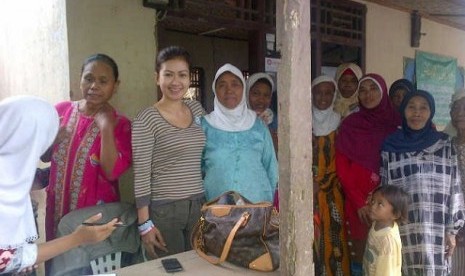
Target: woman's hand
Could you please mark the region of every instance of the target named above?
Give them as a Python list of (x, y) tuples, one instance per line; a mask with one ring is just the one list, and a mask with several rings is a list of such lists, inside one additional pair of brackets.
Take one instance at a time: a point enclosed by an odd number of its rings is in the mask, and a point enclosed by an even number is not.
[(456, 236), (451, 234), (446, 234), (445, 239), (446, 252), (446, 257), (452, 257), (453, 254), (456, 246)]
[(102, 131), (106, 128), (108, 127), (112, 130), (115, 128), (116, 124), (116, 118), (114, 114), (114, 110), (112, 106), (110, 104), (106, 103), (98, 110), (94, 117), (94, 120), (96, 124), (100, 131)]
[(370, 211), (370, 207), (367, 205), (365, 205), (365, 206), (359, 209), (358, 210), (357, 212), (360, 220), (363, 224), (364, 223), (369, 226), (371, 225)]
[[(89, 226), (79, 225), (73, 233), (74, 236), (79, 239), (81, 245), (82, 244), (96, 243), (104, 240), (109, 237), (116, 228), (115, 225), (119, 223), (117, 217), (109, 222), (103, 225)], [(85, 221), (89, 223), (96, 222), (101, 219), (102, 215), (103, 214), (99, 213), (91, 217)]]
[(158, 257), (155, 251), (155, 247), (166, 252), (168, 252), (167, 248), (162, 235), (159, 230), (155, 227), (154, 226), (152, 230), (151, 230), (146, 234), (142, 236), (141, 237), (144, 247), (150, 258), (154, 259), (158, 258)]

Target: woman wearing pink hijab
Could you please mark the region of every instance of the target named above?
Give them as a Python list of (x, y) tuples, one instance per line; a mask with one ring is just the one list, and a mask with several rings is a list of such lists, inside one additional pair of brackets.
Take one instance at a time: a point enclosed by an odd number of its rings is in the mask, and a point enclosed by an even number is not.
[(366, 202), (371, 191), (379, 184), (380, 154), (381, 146), (386, 136), (395, 131), (400, 122), (400, 117), (397, 111), (393, 108), (389, 99), (385, 80), (378, 74), (367, 74), (361, 78), (358, 87), (359, 111), (352, 113), (342, 121), (336, 141), (336, 170), (345, 195), (344, 213), (347, 229), (349, 249), (351, 253), (351, 275), (362, 275), (361, 267), (366, 240), (370, 223), (369, 214), (369, 209)]

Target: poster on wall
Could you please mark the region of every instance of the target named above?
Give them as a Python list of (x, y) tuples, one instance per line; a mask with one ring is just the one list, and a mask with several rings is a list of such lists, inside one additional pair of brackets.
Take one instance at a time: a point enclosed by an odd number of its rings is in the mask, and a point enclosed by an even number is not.
[(278, 67), (280, 63), (281, 60), (278, 58), (265, 57), (265, 71), (268, 72), (274, 72), (274, 73), (278, 72)]
[(415, 60), (417, 89), (425, 90), (431, 93), (435, 100), (436, 108), (436, 112), (433, 120), (438, 129), (442, 130), (450, 120), (450, 116), (449, 114), (451, 97), (455, 90), (456, 85), (457, 63), (457, 59), (455, 58), (420, 51), (416, 51)]

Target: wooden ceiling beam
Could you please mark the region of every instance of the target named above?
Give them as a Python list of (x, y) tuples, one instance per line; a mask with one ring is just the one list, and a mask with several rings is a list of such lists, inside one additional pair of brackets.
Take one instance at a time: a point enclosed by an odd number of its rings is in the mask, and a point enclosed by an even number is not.
[(211, 25), (212, 29), (219, 28), (227, 28), (249, 30), (260, 30), (258, 29), (272, 30), (274, 31), (275, 27), (264, 23), (252, 21), (250, 20), (232, 19), (194, 13), (186, 11), (175, 11), (171, 10), (167, 13), (166, 17), (176, 18), (176, 20), (181, 20), (185, 22), (194, 23), (200, 23), (207, 24)]

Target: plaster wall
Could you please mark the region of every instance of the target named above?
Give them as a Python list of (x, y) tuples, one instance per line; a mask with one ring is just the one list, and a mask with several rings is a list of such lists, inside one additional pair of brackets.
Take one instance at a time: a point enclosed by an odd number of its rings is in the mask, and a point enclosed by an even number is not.
[(424, 51), (457, 58), (459, 66), (465, 66), (465, 31), (437, 23), (428, 19), (422, 18), (421, 32), (427, 34), (420, 37), (420, 47), (414, 48), (410, 46), (410, 14), (402, 11), (363, 1), (357, 1), (367, 6), (366, 23), (366, 71), (378, 73), (385, 77), (388, 86), (397, 79), (402, 78), (403, 74), (403, 57), (415, 58), (415, 50)]

